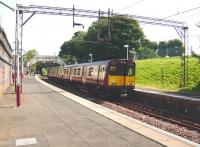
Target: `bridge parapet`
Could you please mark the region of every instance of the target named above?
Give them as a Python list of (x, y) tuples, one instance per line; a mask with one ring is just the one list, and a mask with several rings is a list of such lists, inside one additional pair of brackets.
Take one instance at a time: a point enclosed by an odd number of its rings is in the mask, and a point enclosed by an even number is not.
[(27, 68), (28, 67), (38, 62), (43, 62), (43, 63), (47, 62), (51, 62), (60, 64), (61, 65), (65, 65), (65, 63), (59, 56), (47, 55), (38, 55), (36, 56), (30, 60), (27, 64)]

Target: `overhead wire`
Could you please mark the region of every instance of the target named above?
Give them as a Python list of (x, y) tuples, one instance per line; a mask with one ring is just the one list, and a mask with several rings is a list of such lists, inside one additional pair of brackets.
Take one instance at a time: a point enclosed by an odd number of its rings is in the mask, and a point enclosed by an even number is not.
[(121, 9), (116, 12), (120, 12), (126, 9), (128, 9), (144, 1), (145, 0), (137, 0), (136, 2), (132, 3)]
[[(193, 8), (180, 12), (167, 16), (160, 19), (160, 20), (164, 20), (175, 16), (184, 14), (195, 10), (200, 8), (200, 7), (197, 7)], [(153, 23), (159, 21), (157, 20), (153, 21), (148, 23)], [(144, 25), (145, 25), (145, 24), (144, 23)]]
[(184, 19), (198, 15), (200, 15), (200, 11), (199, 13), (192, 14), (190, 15), (184, 16), (178, 19)]
[(163, 18), (161, 19), (166, 19), (172, 17), (186, 13), (187, 13), (191, 11), (193, 11), (200, 8), (200, 7), (197, 7), (193, 8), (180, 12), (173, 14)]

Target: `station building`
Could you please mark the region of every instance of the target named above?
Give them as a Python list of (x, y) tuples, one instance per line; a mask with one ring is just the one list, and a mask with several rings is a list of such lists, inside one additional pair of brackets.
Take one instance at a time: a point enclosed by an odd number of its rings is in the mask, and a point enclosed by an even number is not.
[(12, 50), (7, 38), (6, 34), (1, 26), (0, 27), (0, 98), (5, 91), (10, 85), (12, 81)]

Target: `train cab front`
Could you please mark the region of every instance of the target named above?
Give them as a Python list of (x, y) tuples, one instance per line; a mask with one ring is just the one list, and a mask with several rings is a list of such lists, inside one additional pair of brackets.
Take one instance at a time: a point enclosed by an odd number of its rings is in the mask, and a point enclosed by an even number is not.
[(115, 94), (126, 95), (132, 93), (135, 87), (135, 64), (133, 61), (127, 60), (111, 60), (108, 66), (107, 79), (107, 88), (111, 93)]

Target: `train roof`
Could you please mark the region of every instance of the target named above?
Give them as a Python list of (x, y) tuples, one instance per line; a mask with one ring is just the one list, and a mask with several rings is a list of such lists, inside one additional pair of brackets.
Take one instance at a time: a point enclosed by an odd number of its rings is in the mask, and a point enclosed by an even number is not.
[(102, 61), (90, 62), (77, 64), (67, 65), (54, 67), (51, 68), (64, 67), (68, 67), (81, 66), (87, 65), (87, 66), (99, 64), (97, 65), (106, 65), (111, 61), (129, 61), (131, 60), (123, 59), (112, 59), (110, 60)]

